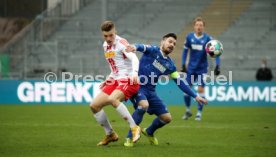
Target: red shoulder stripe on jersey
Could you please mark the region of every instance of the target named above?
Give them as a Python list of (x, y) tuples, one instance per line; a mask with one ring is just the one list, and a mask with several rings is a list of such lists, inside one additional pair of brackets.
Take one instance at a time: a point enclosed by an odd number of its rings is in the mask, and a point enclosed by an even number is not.
[(120, 41), (120, 43), (124, 45), (125, 46), (129, 45), (128, 41), (127, 40), (122, 38)]

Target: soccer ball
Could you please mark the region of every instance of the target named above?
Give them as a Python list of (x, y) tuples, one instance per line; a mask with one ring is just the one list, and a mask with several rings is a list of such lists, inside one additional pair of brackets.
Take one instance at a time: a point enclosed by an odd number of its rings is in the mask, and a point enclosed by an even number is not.
[(217, 40), (211, 40), (206, 44), (205, 48), (206, 52), (207, 53), (212, 57), (214, 58), (221, 55), (223, 52), (223, 46), (221, 42)]

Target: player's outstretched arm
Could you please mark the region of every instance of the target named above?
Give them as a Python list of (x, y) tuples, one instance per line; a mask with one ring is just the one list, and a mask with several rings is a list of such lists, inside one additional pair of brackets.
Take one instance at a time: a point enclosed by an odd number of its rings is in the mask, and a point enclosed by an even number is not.
[(125, 50), (127, 52), (133, 52), (138, 51), (144, 53), (150, 53), (148, 52), (152, 51), (152, 46), (148, 46), (143, 44), (134, 44), (136, 45), (132, 44), (134, 45), (128, 45)]
[(127, 46), (126, 47), (125, 52), (135, 52), (136, 50), (136, 49), (135, 45), (129, 45)]
[(195, 94), (188, 85), (185, 84), (183, 80), (181, 80), (179, 73), (176, 71), (172, 73), (171, 76), (171, 77), (180, 89), (187, 94), (193, 97), (193, 99), (194, 97), (196, 101), (201, 103), (206, 104), (208, 103), (207, 100)]

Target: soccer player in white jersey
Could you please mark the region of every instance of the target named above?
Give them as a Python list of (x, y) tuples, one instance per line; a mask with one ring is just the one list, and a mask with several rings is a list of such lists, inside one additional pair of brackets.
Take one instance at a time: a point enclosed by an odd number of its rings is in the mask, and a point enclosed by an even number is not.
[(99, 146), (106, 145), (111, 142), (118, 140), (118, 135), (113, 129), (109, 121), (107, 116), (102, 108), (107, 105), (112, 105), (119, 113), (123, 118), (123, 119), (127, 120), (134, 136), (132, 137), (132, 141), (135, 142), (140, 138), (141, 129), (136, 124), (128, 110), (122, 101), (129, 99), (133, 94), (137, 93), (139, 89), (138, 78), (138, 73), (139, 61), (135, 53), (126, 53), (125, 49), (128, 44), (127, 40), (116, 35), (116, 31), (114, 23), (111, 21), (106, 21), (101, 24), (101, 29), (104, 40), (103, 46), (104, 52), (105, 57), (110, 66), (111, 73), (107, 79), (102, 83), (100, 87), (102, 91), (94, 98), (90, 105), (91, 111), (92, 111), (97, 122), (104, 128), (106, 135), (97, 145)]

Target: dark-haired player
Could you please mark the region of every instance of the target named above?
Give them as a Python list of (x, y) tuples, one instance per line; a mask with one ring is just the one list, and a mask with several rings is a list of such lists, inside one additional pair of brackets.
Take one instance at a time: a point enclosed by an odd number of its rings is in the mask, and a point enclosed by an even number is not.
[[(143, 54), (140, 60), (139, 68), (140, 88), (137, 94), (130, 98), (134, 106), (135, 110), (132, 116), (138, 126), (141, 123), (144, 113), (147, 112), (150, 114), (154, 114), (157, 116), (149, 127), (142, 130), (143, 134), (148, 137), (151, 144), (158, 145), (158, 141), (156, 137), (154, 137), (154, 132), (158, 129), (169, 123), (172, 119), (171, 115), (168, 111), (165, 105), (161, 99), (157, 95), (155, 89), (157, 83), (160, 76), (164, 75), (168, 75), (172, 78), (182, 91), (188, 94), (194, 98), (198, 102), (206, 104), (207, 101), (194, 93), (180, 78), (175, 65), (169, 56), (169, 54), (173, 52), (176, 44), (177, 37), (174, 33), (170, 33), (163, 36), (160, 47), (140, 44), (133, 45), (127, 46), (126, 51), (131, 52), (138, 51), (143, 53)], [(131, 140), (132, 135), (130, 130), (129, 133), (124, 144), (127, 147), (132, 147), (133, 143)]]

